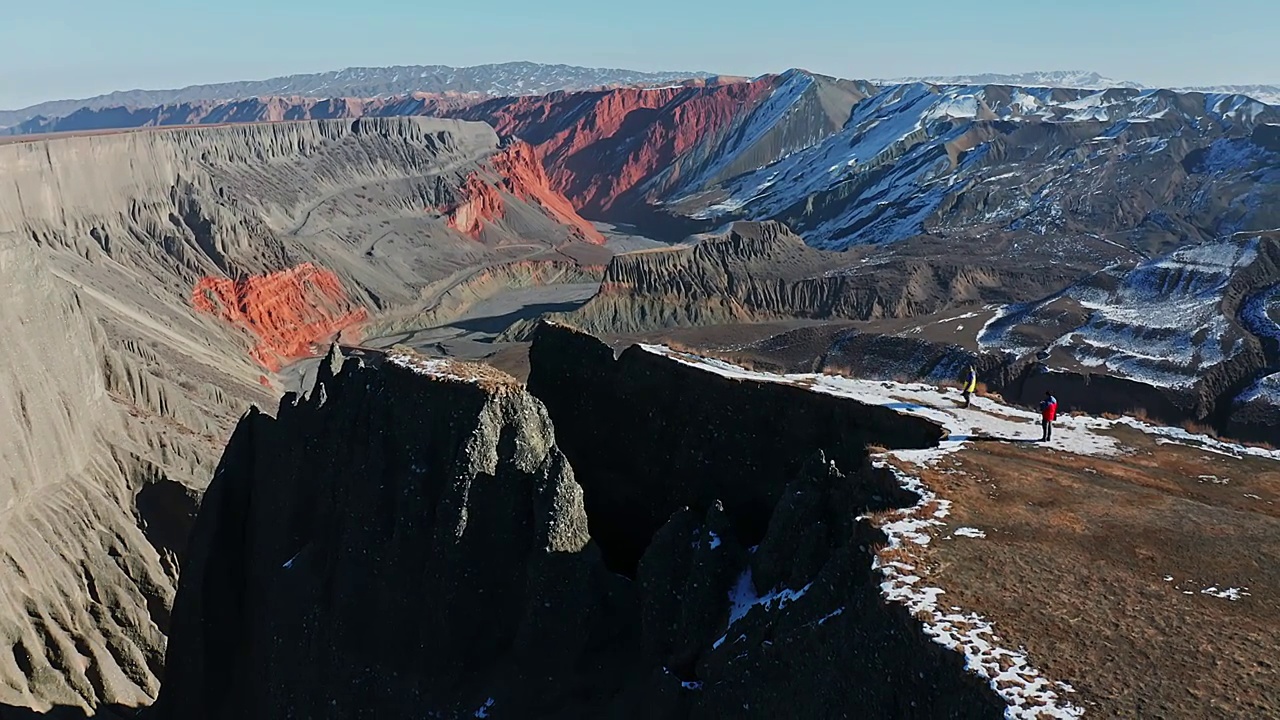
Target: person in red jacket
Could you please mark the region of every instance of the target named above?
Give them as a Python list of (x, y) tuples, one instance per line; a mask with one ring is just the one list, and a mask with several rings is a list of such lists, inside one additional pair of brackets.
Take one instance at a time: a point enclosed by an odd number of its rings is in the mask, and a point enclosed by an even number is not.
[(1052, 429), (1052, 424), (1056, 417), (1058, 404), (1056, 398), (1052, 395), (1050, 391), (1046, 391), (1044, 400), (1042, 400), (1039, 406), (1041, 415), (1042, 435), (1041, 441), (1046, 442), (1051, 439)]

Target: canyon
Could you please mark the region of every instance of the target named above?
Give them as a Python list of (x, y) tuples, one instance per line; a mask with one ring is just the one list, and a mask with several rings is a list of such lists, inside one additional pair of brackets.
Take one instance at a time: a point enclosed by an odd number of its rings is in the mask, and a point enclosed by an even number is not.
[[(1203, 623), (1237, 623), (1249, 643), (1224, 642), (1224, 668), (1247, 668), (1255, 705), (1196, 680), (1198, 706), (1268, 714), (1274, 667), (1251, 664), (1250, 646), (1266, 649), (1275, 497), (1273, 452), (1204, 436), (1279, 444), (1280, 109), (1238, 94), (844, 80), (796, 70), (754, 78), (645, 76), (539, 69), (519, 94), (497, 68), (481, 74), (496, 92), (447, 85), (399, 94), (152, 98), (121, 108), (108, 98), (60, 117), (26, 118), (0, 146), (0, 279), (14, 299), (0, 311), (8, 342), (0, 485), (0, 717), (281, 717), (484, 716), (529, 710), (540, 716), (772, 716), (856, 706), (872, 716), (973, 717), (1142, 713), (1144, 700), (1168, 713), (1193, 671), (1173, 661), (1156, 668), (1150, 698), (1104, 667), (1090, 636), (1020, 613), (995, 595), (985, 556), (902, 534), (941, 532), (947, 512), (1020, 532), (1038, 552), (1117, 540), (1091, 488), (1162, 509), (1124, 521), (1149, 533), (1142, 572), (1165, 572), (1171, 527), (1214, 533), (1240, 598), (1193, 597)], [(905, 587), (955, 561), (949, 593), (1001, 619), (1001, 642), (987, 647), (948, 640), (968, 625)], [(1059, 396), (1068, 440), (1045, 449), (1022, 445), (1025, 410), (1050, 390)], [(1041, 569), (1009, 565), (1028, 586), (1049, 586), (1107, 621), (1107, 609), (1070, 589), (1071, 572), (1045, 559)], [(997, 486), (1037, 495), (1031, 465), (1059, 482), (1041, 527), (1005, 502)], [(1111, 638), (1154, 655), (1169, 649), (1146, 619), (1125, 617)], [(973, 364), (983, 385), (977, 409), (953, 410), (952, 384)], [(952, 463), (991, 485), (996, 515), (948, 473)], [(1072, 662), (1029, 634), (1033, 627), (1074, 644), (1099, 667)], [(312, 79), (324, 87), (366, 89), (391, 81), (374, 72)], [(1166, 591), (1119, 572), (1107, 581), (1142, 598)], [(1177, 560), (1207, 578), (1210, 553), (1178, 546)], [(1210, 507), (1211, 529), (1183, 502), (1185, 494)], [(1141, 425), (1126, 414), (1192, 431)], [(1187, 642), (1217, 642), (1184, 627)]]

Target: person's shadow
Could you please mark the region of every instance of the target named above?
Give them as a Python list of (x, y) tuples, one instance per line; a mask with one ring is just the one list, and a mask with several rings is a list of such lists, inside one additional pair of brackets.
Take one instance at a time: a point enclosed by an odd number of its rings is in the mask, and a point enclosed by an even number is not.
[(1036, 443), (1043, 442), (1038, 438), (1018, 438), (1001, 436), (987, 435), (971, 435), (968, 440), (979, 442), (996, 442), (1019, 443)]

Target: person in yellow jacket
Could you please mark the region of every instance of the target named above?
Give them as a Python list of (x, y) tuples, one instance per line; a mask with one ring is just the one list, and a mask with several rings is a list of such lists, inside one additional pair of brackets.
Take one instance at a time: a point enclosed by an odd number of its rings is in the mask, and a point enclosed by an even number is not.
[(968, 408), (970, 405), (972, 393), (976, 392), (977, 381), (975, 368), (971, 365), (968, 366), (968, 375), (963, 388), (964, 407)]

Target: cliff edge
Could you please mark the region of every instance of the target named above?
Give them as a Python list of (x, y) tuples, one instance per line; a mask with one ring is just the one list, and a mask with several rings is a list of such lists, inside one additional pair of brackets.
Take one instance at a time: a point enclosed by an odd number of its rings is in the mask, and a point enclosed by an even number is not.
[[(585, 336), (547, 325), (534, 360), (546, 401), (491, 369), (395, 351), (347, 357), (332, 351), (307, 397), (285, 396), (275, 420), (255, 410), (242, 418), (200, 509), (181, 579), (158, 712), (162, 718), (269, 718), (291, 713), (319, 719), (513, 715), (544, 717), (769, 717), (856, 705), (871, 714), (928, 717), (1000, 717), (1003, 705), (989, 687), (964, 671), (963, 658), (931, 642), (903, 608), (882, 602), (870, 561), (878, 533), (858, 517), (864, 510), (916, 501), (868, 463), (862, 443), (874, 438), (910, 447), (937, 444), (941, 427), (917, 418), (877, 431), (882, 416), (856, 401), (808, 406), (802, 394), (712, 382), (707, 374), (655, 356), (656, 366), (619, 364), (613, 379), (636, 386), (638, 405), (609, 414), (600, 381), (615, 363)], [(563, 414), (574, 412), (542, 363), (582, 355), (563, 373), (580, 373), (596, 424), (618, 423), (619, 441), (591, 450), (592, 436)], [(611, 489), (632, 494), (640, 522), (621, 526), (624, 536), (593, 537)], [(680, 395), (702, 411), (668, 416), (668, 435), (636, 434), (636, 419)], [(788, 445), (793, 435), (762, 433), (768, 415), (788, 409), (797, 434), (811, 434), (833, 454)], [(646, 467), (655, 477), (672, 469), (709, 475), (691, 491), (644, 477)], [(723, 412), (719, 443), (708, 438), (707, 417)], [(762, 412), (743, 420), (733, 411), (758, 402)], [(638, 551), (616, 572), (621, 547)], [(835, 418), (835, 430), (819, 434), (816, 427)], [(780, 459), (766, 466), (749, 464), (772, 454)]]

